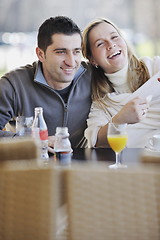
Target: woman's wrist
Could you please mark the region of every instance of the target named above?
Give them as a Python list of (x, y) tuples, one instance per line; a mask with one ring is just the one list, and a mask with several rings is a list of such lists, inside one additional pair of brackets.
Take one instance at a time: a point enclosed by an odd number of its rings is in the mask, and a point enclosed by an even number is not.
[(112, 117), (110, 121), (111, 122), (117, 124), (122, 124), (124, 122), (121, 122), (117, 115), (116, 115)]
[(110, 122), (113, 123), (117, 123), (115, 120), (115, 116), (113, 116), (112, 118), (111, 116)]

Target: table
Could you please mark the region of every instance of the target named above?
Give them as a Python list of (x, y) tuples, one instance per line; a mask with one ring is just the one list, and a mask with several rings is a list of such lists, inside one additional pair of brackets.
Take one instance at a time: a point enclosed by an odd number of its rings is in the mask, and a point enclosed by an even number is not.
[[(73, 149), (73, 153), (72, 160), (75, 161), (87, 161), (85, 160), (92, 161), (105, 161), (107, 162), (112, 161), (110, 162), (115, 162), (115, 155), (114, 151), (110, 148), (93, 148), (95, 149), (87, 148), (76, 148), (78, 149)], [(135, 164), (139, 164), (140, 160), (140, 157), (143, 150), (139, 148), (126, 148), (122, 151), (121, 156), (121, 158), (123, 163)]]

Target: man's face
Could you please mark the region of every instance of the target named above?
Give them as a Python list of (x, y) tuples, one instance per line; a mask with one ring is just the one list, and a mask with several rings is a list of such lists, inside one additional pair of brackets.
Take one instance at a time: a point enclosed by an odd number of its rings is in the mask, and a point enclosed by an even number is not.
[(74, 35), (54, 34), (52, 37), (52, 41), (53, 43), (49, 46), (47, 48), (45, 53), (40, 49), (38, 48), (36, 49), (38, 58), (42, 63), (43, 73), (46, 80), (49, 85), (54, 88), (58, 90), (62, 89), (70, 85), (75, 75), (75, 74), (79, 68), (81, 63), (81, 37), (78, 33), (72, 34)]

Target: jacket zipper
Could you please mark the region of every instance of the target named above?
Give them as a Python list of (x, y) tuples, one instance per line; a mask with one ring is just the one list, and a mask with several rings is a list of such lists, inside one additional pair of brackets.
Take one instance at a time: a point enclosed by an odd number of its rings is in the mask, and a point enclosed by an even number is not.
[[(66, 103), (64, 103), (64, 114), (63, 123), (63, 127), (66, 127), (67, 123), (68, 115), (68, 104)], [(64, 102), (64, 101), (63, 100), (63, 102)]]

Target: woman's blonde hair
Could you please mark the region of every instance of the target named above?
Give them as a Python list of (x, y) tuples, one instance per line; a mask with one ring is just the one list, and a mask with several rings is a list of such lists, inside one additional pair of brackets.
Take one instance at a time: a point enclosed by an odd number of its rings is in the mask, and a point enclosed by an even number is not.
[[(93, 28), (101, 23), (105, 22), (113, 26), (121, 37), (123, 38), (126, 43), (127, 48), (128, 52), (128, 81), (131, 91), (133, 92), (137, 89), (145, 82), (149, 79), (149, 74), (147, 69), (144, 63), (136, 57), (131, 48), (127, 42), (124, 38), (120, 30), (110, 21), (104, 18), (99, 18), (101, 19), (97, 19), (89, 24), (84, 30), (82, 35), (83, 37), (83, 41), (82, 50), (83, 56), (89, 60), (91, 62), (92, 53), (89, 40), (89, 34), (90, 32)], [(108, 92), (113, 92), (114, 90), (108, 78), (104, 75), (104, 71), (103, 70), (100, 66), (96, 67), (92, 64), (92, 94), (93, 100), (98, 102), (102, 107), (106, 106), (106, 104), (104, 98)]]

